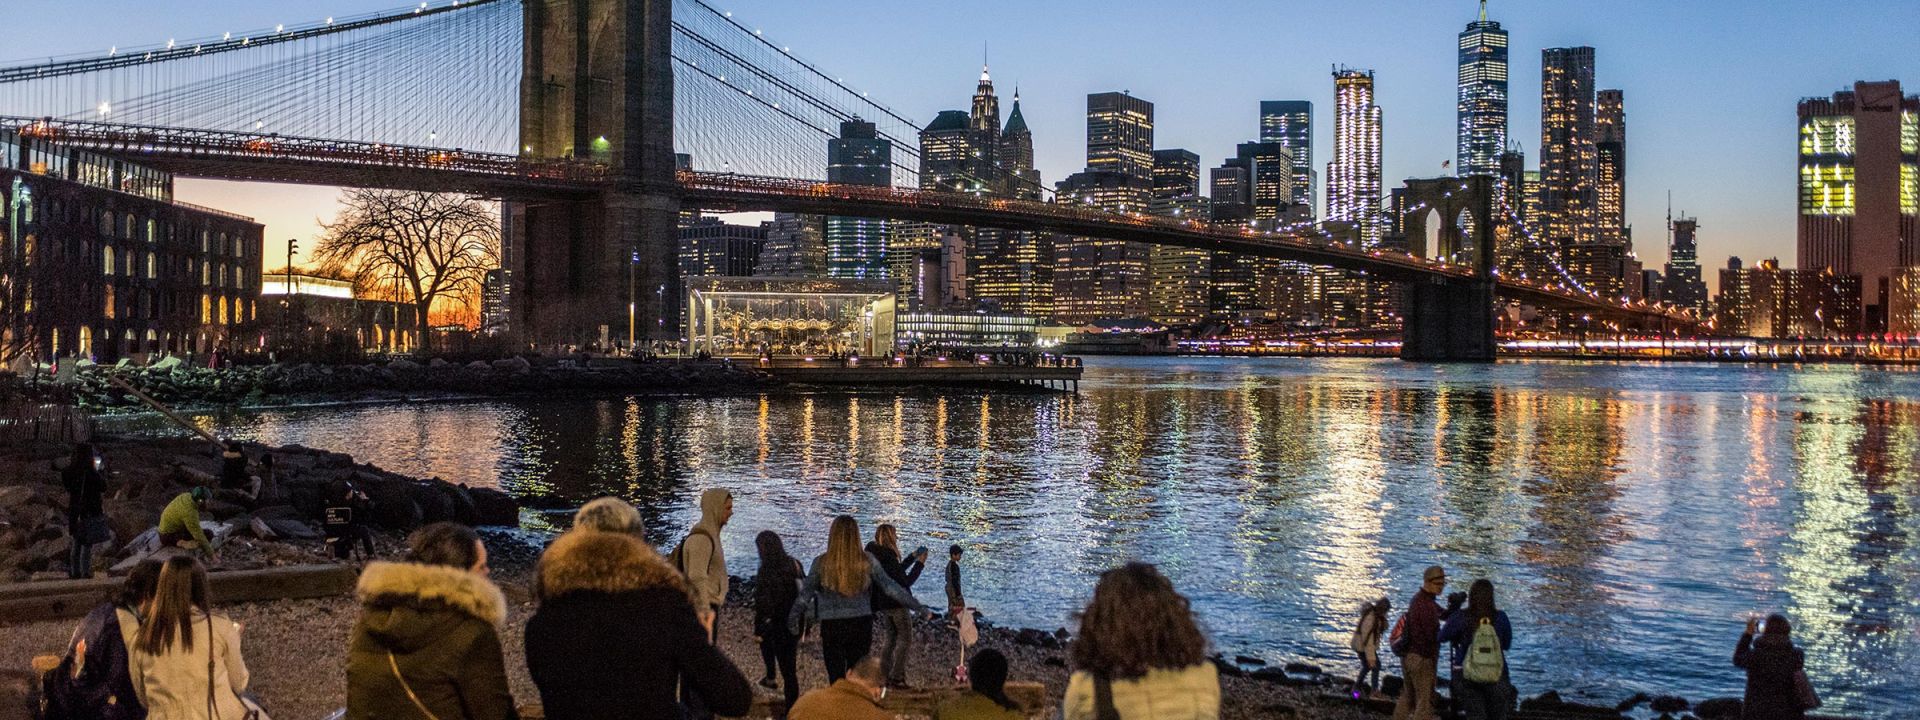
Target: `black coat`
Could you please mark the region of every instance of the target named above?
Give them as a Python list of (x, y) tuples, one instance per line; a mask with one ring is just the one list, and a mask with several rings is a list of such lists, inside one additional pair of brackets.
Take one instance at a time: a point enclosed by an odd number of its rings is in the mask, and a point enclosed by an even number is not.
[(1756, 639), (1751, 635), (1743, 633), (1732, 659), (1735, 665), (1748, 671), (1743, 707), (1743, 720), (1801, 720), (1805, 717), (1795, 685), (1795, 674), (1803, 669), (1804, 655), (1785, 635), (1763, 635)]
[(540, 563), (542, 602), (525, 627), (525, 646), (528, 669), (540, 692), (545, 716), (553, 720), (650, 720), (682, 717), (676, 689), (683, 678), (714, 714), (737, 717), (749, 712), (754, 694), (745, 676), (708, 639), (691, 606), (684, 583), (672, 566), (643, 544), (624, 534), (576, 530), (565, 534), (549, 548)]
[(105, 477), (90, 464), (67, 467), (61, 470), (62, 482), (69, 495), (68, 516), (72, 518), (95, 517), (103, 515), (103, 498), (106, 487)]
[(800, 584), (804, 579), (804, 570), (796, 559), (787, 557), (784, 569), (777, 567), (760, 572), (755, 579), (755, 634), (762, 637), (786, 632), (789, 613), (798, 595)]
[[(902, 588), (910, 591), (924, 568), (924, 564), (915, 559), (909, 559), (903, 564), (899, 556), (893, 549), (878, 543), (869, 543), (866, 547), (867, 552), (876, 558), (885, 574)], [(877, 612), (898, 609), (904, 607), (875, 586), (871, 591), (873, 609)]]

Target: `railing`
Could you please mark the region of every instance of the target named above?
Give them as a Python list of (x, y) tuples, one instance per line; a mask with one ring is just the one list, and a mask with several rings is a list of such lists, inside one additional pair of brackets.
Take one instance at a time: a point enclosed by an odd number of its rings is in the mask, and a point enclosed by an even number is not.
[(92, 434), (93, 424), (91, 415), (76, 406), (29, 401), (17, 401), (0, 405), (0, 446), (13, 446), (44, 442), (68, 444), (90, 440)]
[(236, 213), (177, 200), (172, 200), (171, 205), (195, 211), (247, 222), (256, 222), (255, 218)]

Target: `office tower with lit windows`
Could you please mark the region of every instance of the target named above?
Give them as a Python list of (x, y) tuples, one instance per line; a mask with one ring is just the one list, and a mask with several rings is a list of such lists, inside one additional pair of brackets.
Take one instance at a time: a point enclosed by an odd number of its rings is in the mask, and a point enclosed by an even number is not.
[[(1080, 204), (1118, 213), (1146, 214), (1153, 187), (1153, 104), (1125, 93), (1112, 92), (1087, 95), (1087, 169), (1056, 183), (1056, 202)], [(1151, 246), (1143, 243), (1063, 235), (1055, 240), (1054, 293), (1054, 316), (1065, 323), (1146, 318), (1151, 285)]]
[(1236, 155), (1241, 164), (1250, 168), (1250, 198), (1256, 229), (1262, 231), (1276, 230), (1282, 216), (1293, 201), (1295, 168), (1291, 154), (1283, 144), (1278, 142), (1247, 142), (1236, 146)]
[(1187, 150), (1177, 149), (1158, 149), (1153, 151), (1153, 168), (1152, 172), (1153, 188), (1152, 194), (1154, 198), (1170, 198), (1185, 195), (1200, 195), (1200, 160), (1197, 154)]
[(1722, 334), (1767, 338), (1848, 338), (1859, 334), (1861, 279), (1858, 275), (1836, 273), (1830, 269), (1790, 269), (1781, 267), (1776, 259), (1765, 260), (1750, 268), (1743, 268), (1738, 257), (1730, 258), (1727, 269), (1721, 270), (1721, 287), (1716, 328)]
[(980, 155), (980, 160), (986, 164), (997, 164), (997, 153), (1000, 143), (1001, 133), (999, 105), (988, 70), (984, 65), (972, 101), (970, 116), (970, 129), (973, 134), (972, 141)]
[(1377, 245), (1381, 237), (1380, 210), (1382, 195), (1382, 119), (1380, 107), (1375, 103), (1373, 71), (1336, 68), (1333, 73), (1336, 88), (1334, 126), (1334, 159), (1328, 164), (1326, 220), (1349, 227), (1343, 240), (1368, 249)]
[(1000, 134), (996, 160), (1010, 177), (1013, 187), (1013, 196), (1039, 200), (1043, 193), (1040, 175), (1036, 168), (1032, 134), (1021, 110), (1019, 93), (1016, 89), (1006, 123)]
[(767, 227), (766, 238), (752, 275), (763, 277), (820, 277), (825, 271), (824, 217), (818, 215), (777, 213)]
[(1456, 172), (1460, 176), (1499, 175), (1499, 155), (1506, 150), (1507, 140), (1509, 79), (1508, 75), (1509, 37), (1498, 22), (1489, 21), (1486, 11), (1486, 1), (1482, 0), (1478, 20), (1469, 24), (1459, 36), (1457, 162)]
[(1087, 170), (1091, 172), (1115, 172), (1150, 183), (1153, 166), (1153, 125), (1154, 107), (1152, 103), (1121, 92), (1088, 94), (1087, 101)]
[(1317, 201), (1314, 189), (1316, 175), (1313, 163), (1311, 138), (1312, 120), (1312, 103), (1307, 101), (1261, 101), (1259, 141), (1278, 143), (1285, 147), (1292, 157), (1293, 169), (1291, 205), (1303, 208), (1306, 218), (1313, 217)]
[(1683, 216), (1670, 220), (1669, 259), (1665, 266), (1662, 300), (1682, 308), (1694, 310), (1704, 316), (1707, 310), (1707, 292), (1698, 261), (1697, 231), (1699, 226), (1697, 218)]
[(1590, 47), (1546, 48), (1542, 55), (1542, 136), (1539, 165), (1541, 175), (1540, 222), (1536, 230), (1542, 240), (1560, 249), (1594, 242), (1597, 236), (1595, 222), (1597, 159), (1595, 123), (1594, 49)]
[(1904, 269), (1920, 265), (1920, 239), (1915, 238), (1920, 218), (1920, 97), (1904, 94), (1898, 81), (1858, 82), (1854, 87), (1825, 98), (1807, 98), (1799, 102), (1798, 264), (1802, 270), (1828, 269), (1842, 275), (1859, 275), (1862, 290), (1860, 326), (1868, 333), (1889, 333), (1891, 311)]
[(742, 277), (754, 274), (765, 245), (770, 223), (749, 226), (727, 223), (717, 218), (702, 218), (679, 228), (679, 266), (682, 277)]
[(1596, 175), (1595, 180), (1596, 235), (1600, 242), (1619, 245), (1631, 251), (1630, 235), (1626, 225), (1626, 126), (1623, 91), (1615, 89), (1599, 90), (1596, 96), (1595, 140)]
[[(830, 277), (859, 279), (887, 277), (888, 222), (884, 219), (829, 216), (825, 224), (825, 238), (827, 253), (827, 272)], [(841, 123), (840, 137), (829, 140), (827, 177), (831, 183), (884, 187), (891, 186), (892, 170), (892, 141), (878, 136), (874, 123), (855, 118)]]
[(977, 190), (979, 181), (975, 172), (970, 115), (966, 111), (948, 110), (942, 111), (919, 133), (920, 153), (920, 189), (953, 192), (965, 192)]
[[(982, 228), (976, 230), (971, 259), (971, 291), (973, 299), (983, 306), (1003, 312), (1043, 318), (1052, 313), (1053, 233)], [(1039, 200), (1043, 193), (1040, 174), (1034, 167), (1033, 137), (1021, 109), (1017, 89), (1004, 127), (998, 136), (997, 160), (1007, 194), (1024, 199)]]
[[(1211, 253), (1206, 250), (1155, 244), (1151, 250), (1151, 284), (1148, 318), (1155, 322), (1171, 326), (1189, 326), (1198, 324), (1207, 318), (1209, 307)], [(1182, 192), (1176, 195), (1156, 196), (1149, 201), (1149, 214), (1183, 220), (1196, 219), (1203, 222), (1210, 216), (1210, 201), (1196, 192)], [(1198, 191), (1197, 176), (1191, 191)]]

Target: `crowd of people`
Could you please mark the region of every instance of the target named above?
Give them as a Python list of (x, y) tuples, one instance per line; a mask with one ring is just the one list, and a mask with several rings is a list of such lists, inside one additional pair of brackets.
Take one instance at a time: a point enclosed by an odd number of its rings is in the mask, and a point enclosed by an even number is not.
[[(627, 502), (605, 497), (586, 504), (537, 560), (532, 591), (538, 607), (524, 625), (525, 658), (545, 715), (555, 720), (738, 717), (750, 711), (756, 695), (746, 676), (718, 646), (719, 616), (726, 610), (730, 579), (723, 541), (735, 507), (732, 492), (718, 487), (701, 493), (699, 522), (665, 556), (646, 541), (641, 514)], [(967, 653), (972, 614), (962, 590), (962, 546), (949, 547), (943, 613), (920, 602), (912, 592), (930, 561), (925, 546), (903, 554), (898, 527), (880, 523), (864, 543), (858, 519), (842, 514), (829, 523), (825, 551), (804, 565), (771, 530), (757, 533), (752, 626), (765, 668), (758, 685), (781, 693), (775, 712), (793, 720), (891, 719), (883, 704), (889, 690), (907, 690), (915, 617), (944, 618), (963, 639), (954, 692), (934, 709), (935, 720), (1012, 720), (1032, 712), (1007, 696), (1010, 660), (996, 649)], [(168, 550), (134, 566), (118, 594), (82, 620), (61, 663), (42, 679), (46, 719), (260, 720), (268, 715), (251, 693), (238, 624), (213, 610), (205, 566), (194, 551), (212, 549), (197, 523), (206, 490), (196, 487), (168, 506), (159, 529)], [(403, 559), (367, 563), (355, 590), (361, 608), (348, 640), (346, 719), (504, 720), (517, 717), (502, 645), (508, 601), (489, 575), (487, 548), (473, 528), (438, 522), (412, 533)], [(1068, 651), (1072, 670), (1060, 710), (1066, 720), (1206, 720), (1220, 716), (1220, 674), (1189, 600), (1153, 564), (1131, 562), (1101, 574)], [(1382, 639), (1400, 659), (1403, 678), (1393, 720), (1435, 719), (1439, 661), (1446, 650), (1453, 714), (1469, 719), (1505, 720), (1517, 699), (1507, 660), (1515, 631), (1487, 578), (1442, 599), (1450, 578), (1434, 565), (1396, 621), (1386, 597), (1363, 607), (1350, 644), (1361, 664), (1351, 692), (1358, 698), (1379, 692)], [(1748, 673), (1744, 719), (1797, 720), (1817, 704), (1785, 616), (1750, 621), (1732, 660)], [(77, 449), (65, 474), (78, 527), (97, 509), (97, 454)], [(802, 692), (797, 671), (800, 640), (817, 633), (829, 685)]]

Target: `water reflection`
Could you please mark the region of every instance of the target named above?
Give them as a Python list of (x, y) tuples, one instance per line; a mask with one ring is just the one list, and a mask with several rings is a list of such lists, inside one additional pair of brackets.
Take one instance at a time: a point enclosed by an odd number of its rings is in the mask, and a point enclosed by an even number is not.
[(1159, 563), (1192, 598), (1223, 649), (1349, 665), (1344, 648), (1359, 603), (1386, 593), (1403, 606), (1422, 566), (1445, 563), (1461, 588), (1475, 576), (1494, 579), (1523, 639), (1513, 653), (1517, 682), (1530, 691), (1553, 687), (1610, 702), (1637, 690), (1737, 695), (1742, 679), (1726, 660), (1746, 614), (1782, 609), (1792, 617), (1833, 711), (1891, 717), (1894, 698), (1920, 696), (1920, 627), (1920, 518), (1920, 375), (1873, 370), (1535, 364), (1439, 368), (1370, 361), (1106, 360), (1092, 365), (1080, 396), (992, 395), (972, 392), (773, 395), (717, 399), (579, 399), (322, 409), (199, 418), (241, 436), (339, 449), (398, 471), (458, 479), (567, 503), (606, 493), (633, 499), (665, 543), (694, 521), (697, 491), (724, 483), (739, 496), (729, 554), (751, 559), (753, 530), (778, 530), (798, 555), (819, 552), (832, 514), (899, 523), (909, 545), (968, 547), (968, 595), (1005, 623), (1064, 626), (1103, 568), (1135, 556)]

